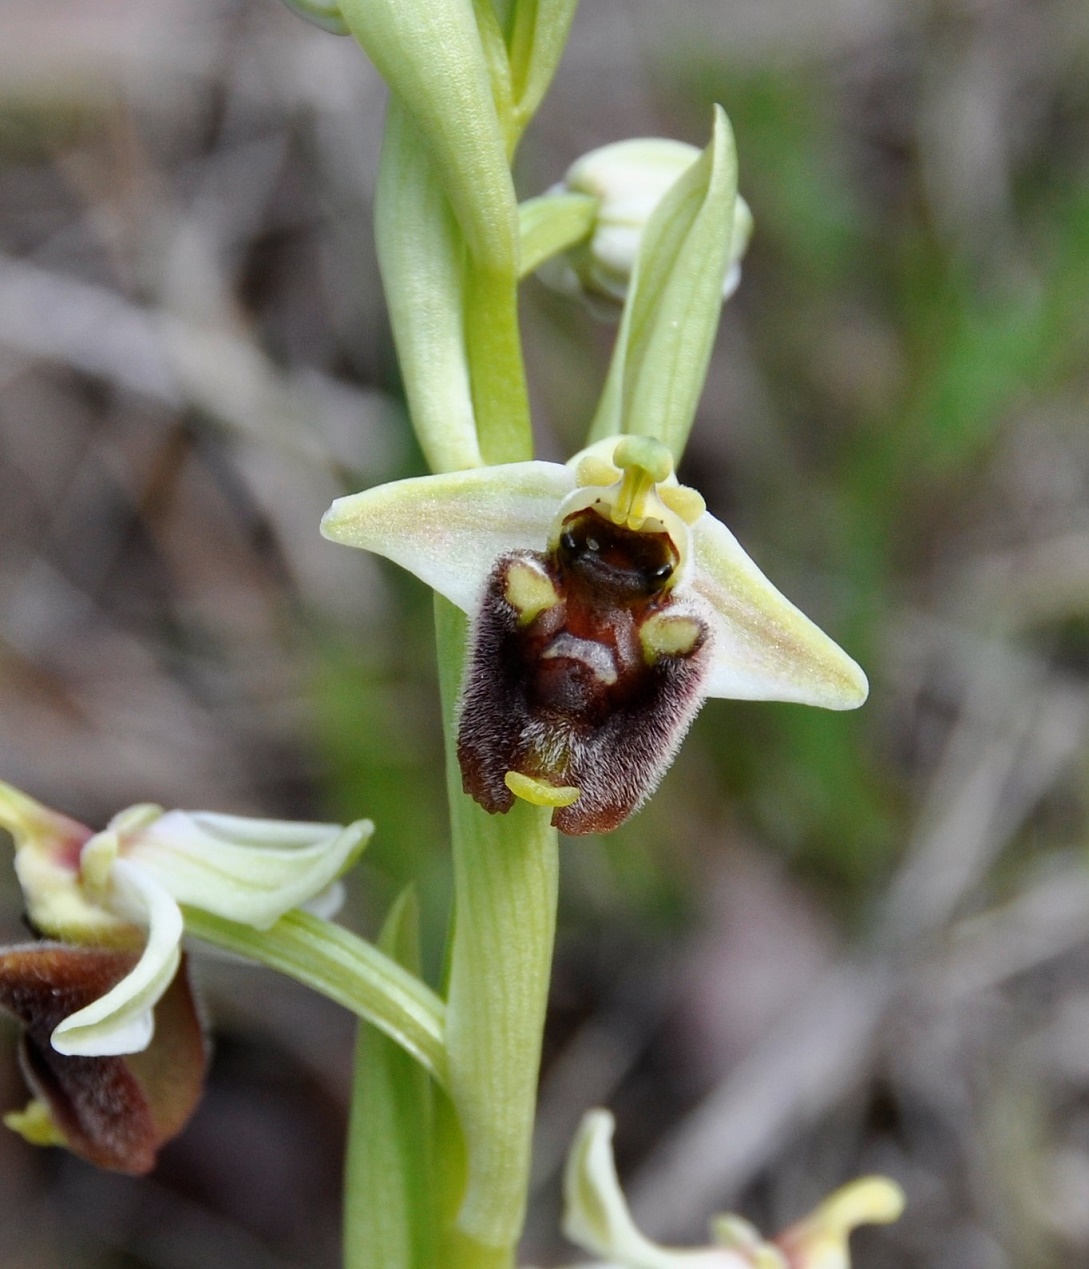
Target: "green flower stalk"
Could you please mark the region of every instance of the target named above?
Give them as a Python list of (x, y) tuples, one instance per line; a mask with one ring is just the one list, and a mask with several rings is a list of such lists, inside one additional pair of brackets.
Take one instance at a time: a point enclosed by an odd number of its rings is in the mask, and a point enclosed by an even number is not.
[[(100, 1165), (143, 1172), (196, 1105), (204, 1069), (204, 1045), (185, 976), (181, 942), (185, 933), (289, 974), (360, 1017), (346, 1176), (345, 1257), (348, 1269), (512, 1269), (525, 1215), (537, 1082), (555, 931), (561, 831), (571, 836), (609, 831), (637, 812), (661, 779), (706, 698), (777, 700), (851, 710), (869, 690), (861, 668), (777, 590), (697, 493), (674, 475), (695, 417), (724, 299), (735, 289), (752, 219), (737, 191), (737, 160), (730, 123), (718, 106), (705, 150), (654, 138), (608, 145), (573, 164), (563, 185), (518, 207), (510, 161), (554, 74), (575, 12), (573, 0), (287, 0), (296, 11), (330, 32), (353, 35), (388, 81), (391, 97), (375, 203), (378, 256), (412, 422), (432, 473), (337, 499), (320, 526), (328, 539), (387, 556), (434, 588), (455, 894), (441, 996), (421, 979), (415, 899), (402, 895), (375, 946), (317, 914), (370, 837), (373, 825), (298, 824), (134, 806), (97, 833), (0, 784), (0, 823), (11, 831), (30, 923), (47, 940), (0, 952), (0, 1001), (24, 1026), (24, 1065), (36, 1098), (7, 1122), (33, 1141), (62, 1143)], [(847, 1237), (856, 1223), (895, 1219), (902, 1199), (892, 1184), (872, 1177), (838, 1194), (771, 1243), (738, 1218), (719, 1218), (711, 1248), (664, 1249), (641, 1235), (628, 1213), (612, 1162), (610, 1116), (589, 1115), (572, 1150), (566, 1181), (568, 1237), (615, 1269), (848, 1269)], [(535, 461), (518, 321), (518, 281), (541, 267), (570, 292), (621, 312), (614, 352), (585, 448), (565, 464)]]

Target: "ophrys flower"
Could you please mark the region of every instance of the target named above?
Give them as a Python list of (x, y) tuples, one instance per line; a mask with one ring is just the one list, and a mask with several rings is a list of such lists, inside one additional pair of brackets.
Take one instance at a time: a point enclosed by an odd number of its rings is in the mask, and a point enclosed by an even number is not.
[(474, 617), (474, 631), (461, 702), (458, 749), (465, 789), (490, 812), (507, 811), (515, 796), (554, 808), (553, 824), (571, 835), (611, 829), (626, 819), (655, 788), (700, 704), (706, 696), (791, 701), (837, 709), (857, 708), (867, 696), (866, 678), (858, 665), (771, 585), (723, 524), (708, 513), (699, 494), (677, 483), (669, 450), (653, 438), (627, 436), (601, 441), (563, 465), (540, 461), (488, 467), (397, 482), (337, 500), (323, 519), (322, 533), (336, 541), (378, 552), (399, 563)]

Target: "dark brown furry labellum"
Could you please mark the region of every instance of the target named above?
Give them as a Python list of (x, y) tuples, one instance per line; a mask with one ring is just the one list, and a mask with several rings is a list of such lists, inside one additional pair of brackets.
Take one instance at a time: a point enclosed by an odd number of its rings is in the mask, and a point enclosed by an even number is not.
[(490, 812), (506, 812), (514, 804), (513, 786), (530, 800), (555, 807), (551, 823), (571, 836), (612, 830), (632, 814), (657, 785), (702, 700), (701, 688), (710, 654), (708, 626), (693, 606), (676, 597), (671, 586), (680, 559), (673, 543), (665, 532), (639, 532), (617, 525), (592, 509), (583, 509), (565, 519), (555, 548), (546, 553), (519, 551), (501, 557), (490, 573), (476, 623), (460, 708), (458, 752), (465, 791)]

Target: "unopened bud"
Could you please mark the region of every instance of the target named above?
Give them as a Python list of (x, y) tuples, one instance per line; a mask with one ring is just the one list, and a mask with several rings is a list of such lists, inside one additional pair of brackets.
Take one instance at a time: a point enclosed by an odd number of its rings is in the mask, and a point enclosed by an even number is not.
[[(594, 229), (589, 238), (561, 257), (547, 262), (540, 271), (541, 279), (556, 290), (586, 299), (594, 310), (604, 314), (624, 300), (648, 220), (674, 182), (700, 157), (700, 149), (676, 140), (661, 138), (641, 138), (622, 141), (591, 151), (573, 164), (553, 193), (575, 193), (593, 196), (599, 203)], [(730, 263), (723, 290), (723, 300), (731, 295), (740, 281), (740, 262), (752, 231), (752, 216), (743, 198), (736, 198), (731, 233)]]

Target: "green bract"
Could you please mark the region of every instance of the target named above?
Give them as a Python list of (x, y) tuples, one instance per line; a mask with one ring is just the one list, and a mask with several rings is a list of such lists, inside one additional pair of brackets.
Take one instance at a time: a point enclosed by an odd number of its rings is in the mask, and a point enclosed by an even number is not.
[(606, 384), (591, 429), (591, 440), (623, 432), (653, 436), (665, 442), (679, 461), (691, 429), (717, 329), (730, 261), (737, 194), (737, 162), (733, 135), (726, 114), (716, 106), (712, 140), (697, 161), (686, 168), (661, 199), (643, 231)]
[(482, 458), (477, 438), (466, 347), (460, 231), (433, 161), (417, 125), (396, 99), (390, 105), (375, 201), (375, 226), (378, 257), (412, 423), (432, 470), (449, 471), (480, 465)]

